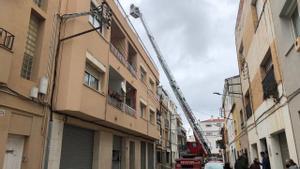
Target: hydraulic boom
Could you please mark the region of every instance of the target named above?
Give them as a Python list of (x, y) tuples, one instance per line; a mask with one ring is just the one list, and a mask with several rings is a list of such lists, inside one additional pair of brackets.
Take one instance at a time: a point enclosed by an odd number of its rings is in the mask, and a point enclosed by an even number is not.
[(193, 113), (185, 98), (170, 70), (165, 59), (164, 58), (157, 44), (156, 43), (154, 38), (143, 17), (143, 16), (138, 7), (137, 7), (132, 4), (130, 8), (130, 15), (134, 17), (135, 18), (140, 18), (152, 45), (157, 55), (159, 61), (169, 81), (169, 83), (187, 119), (191, 127), (192, 128), (197, 141), (201, 144), (204, 151), (207, 155), (210, 155), (210, 149), (205, 138), (202, 133), (202, 130), (198, 123), (196, 118)]

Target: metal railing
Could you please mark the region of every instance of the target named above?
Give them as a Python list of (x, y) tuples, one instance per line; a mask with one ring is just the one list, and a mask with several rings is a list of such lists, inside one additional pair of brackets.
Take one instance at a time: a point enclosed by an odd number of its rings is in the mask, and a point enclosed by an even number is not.
[(135, 78), (137, 77), (137, 72), (135, 67), (128, 62), (123, 54), (112, 44), (110, 44), (110, 49), (111, 51), (118, 60), (124, 65)]
[(278, 98), (278, 92), (276, 78), (275, 80), (274, 68), (272, 67), (267, 73), (266, 71), (266, 75), (262, 82), (263, 90), (263, 95), (264, 93), (263, 98), (266, 99), (271, 97), (275, 98)]
[(128, 105), (110, 96), (108, 96), (108, 103), (114, 107), (132, 116), (136, 117), (136, 110), (131, 107)]
[(136, 116), (136, 110), (129, 106), (130, 105), (124, 104), (123, 103), (124, 109), (124, 111), (128, 114), (132, 116)]
[(145, 43), (143, 41), (139, 35), (137, 31), (134, 26), (130, 20), (128, 15), (126, 13), (124, 9), (120, 3), (119, 0), (114, 0), (117, 6), (120, 10), (121, 13), (125, 19), (128, 23), (130, 28), (132, 29), (134, 33), (137, 37), (137, 38), (144, 50), (147, 54), (148, 57), (152, 63), (154, 67), (158, 70), (158, 68), (150, 54), (150, 53), (146, 47)]
[(2, 28), (0, 28), (0, 47), (1, 47), (7, 50), (12, 51), (14, 40), (15, 36), (6, 30)]

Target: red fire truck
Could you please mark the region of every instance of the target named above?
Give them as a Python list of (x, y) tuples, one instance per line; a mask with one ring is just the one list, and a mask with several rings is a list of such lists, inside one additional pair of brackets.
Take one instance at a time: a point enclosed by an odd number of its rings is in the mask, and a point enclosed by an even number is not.
[(175, 168), (178, 169), (200, 169), (203, 167), (205, 158), (207, 157), (207, 155), (203, 149), (202, 145), (199, 142), (195, 141), (188, 141), (186, 144), (186, 149), (185, 153), (181, 155), (182, 157), (176, 160), (176, 164)]

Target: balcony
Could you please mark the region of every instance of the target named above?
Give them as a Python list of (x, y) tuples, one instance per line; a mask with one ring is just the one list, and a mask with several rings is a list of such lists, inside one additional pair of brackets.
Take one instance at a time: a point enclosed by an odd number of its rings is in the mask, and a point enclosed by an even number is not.
[(12, 51), (14, 40), (15, 36), (9, 32), (2, 28), (0, 28), (0, 47), (5, 49), (9, 51)]
[(185, 130), (182, 126), (178, 126), (177, 129), (177, 135), (181, 136), (185, 135)]
[(262, 82), (263, 90), (263, 98), (266, 99), (271, 98), (271, 97), (275, 99), (278, 99), (279, 98), (279, 94), (278, 92), (276, 78), (275, 80), (274, 68), (272, 67), (266, 74), (266, 75)]
[(136, 57), (137, 53), (132, 46), (126, 39), (126, 37), (122, 30), (118, 25), (115, 20), (112, 20), (111, 29), (110, 49), (113, 54), (128, 70), (135, 78), (137, 78), (136, 63)]
[(132, 116), (136, 117), (136, 109), (135, 111), (136, 105), (136, 89), (127, 82), (124, 79), (118, 72), (111, 67), (110, 66), (109, 73), (109, 90), (108, 95), (109, 93), (108, 99), (108, 103), (114, 107)]
[(137, 72), (135, 67), (129, 63), (121, 52), (112, 44), (110, 44), (110, 49), (111, 51), (118, 60), (124, 65), (135, 78), (137, 78)]
[(132, 108), (126, 104), (122, 102), (116, 98), (112, 97), (113, 96), (108, 96), (108, 103), (114, 107), (122, 111), (123, 112), (127, 113), (129, 115), (136, 117), (136, 110)]

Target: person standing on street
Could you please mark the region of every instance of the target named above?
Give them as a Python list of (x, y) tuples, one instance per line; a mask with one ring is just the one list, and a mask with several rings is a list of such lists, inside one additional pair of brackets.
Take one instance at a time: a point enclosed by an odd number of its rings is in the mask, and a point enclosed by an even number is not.
[(263, 169), (271, 169), (269, 158), (267, 153), (263, 152), (260, 153), (262, 157), (262, 163), (261, 164)]
[(260, 164), (258, 159), (256, 157), (253, 161), (253, 163), (251, 164), (249, 169), (260, 169)]
[(230, 163), (225, 163), (224, 167), (222, 168), (227, 169), (233, 169), (230, 167)]
[(297, 165), (292, 159), (288, 159), (287, 161), (286, 159), (286, 168), (289, 169), (299, 169)]

